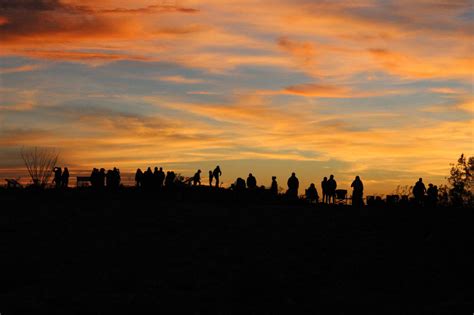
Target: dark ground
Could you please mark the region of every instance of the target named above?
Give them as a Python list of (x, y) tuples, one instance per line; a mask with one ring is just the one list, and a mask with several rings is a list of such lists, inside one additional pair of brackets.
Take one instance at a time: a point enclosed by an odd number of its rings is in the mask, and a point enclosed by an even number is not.
[(89, 191), (47, 192), (0, 192), (1, 273), (0, 314), (100, 314), (123, 313), (251, 314), (473, 314), (473, 209), (413, 209), (330, 207), (317, 208), (306, 205), (238, 203), (227, 195), (216, 203), (181, 194), (157, 196), (131, 190), (118, 193), (93, 194)]

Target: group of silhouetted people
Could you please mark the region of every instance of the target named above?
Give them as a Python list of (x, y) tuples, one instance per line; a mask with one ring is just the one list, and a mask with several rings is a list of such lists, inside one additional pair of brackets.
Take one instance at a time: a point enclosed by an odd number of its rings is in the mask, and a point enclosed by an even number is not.
[(209, 170), (209, 186), (212, 186), (213, 182), (214, 180), (215, 182), (215, 187), (217, 187), (218, 188), (220, 184), (220, 177), (222, 174), (220, 167), (221, 166), (216, 166), (216, 167), (213, 171)]
[(337, 183), (335, 179), (334, 180), (334, 175), (330, 175), (329, 179), (326, 177), (324, 177), (322, 183), (321, 181), (322, 197), (322, 202), (325, 203), (335, 203), (336, 195)]
[(56, 188), (67, 188), (69, 184), (69, 172), (67, 167), (65, 167), (63, 171), (60, 167), (54, 167), (53, 171), (54, 175), (53, 182), (54, 183)]
[(147, 189), (156, 188), (161, 188), (164, 184), (166, 178), (169, 183), (171, 177), (174, 177), (175, 177), (174, 172), (171, 176), (169, 171), (166, 176), (162, 168), (155, 167), (153, 171), (149, 166), (144, 173), (139, 167), (135, 174), (135, 179), (136, 187)]
[(107, 171), (103, 168), (100, 169), (94, 168), (93, 169), (90, 176), (90, 181), (91, 187), (96, 188), (103, 188), (105, 187), (115, 189), (119, 188), (121, 183), (121, 179), (120, 170), (114, 167), (112, 170), (107, 170)]
[(431, 206), (436, 206), (436, 205), (438, 201), (438, 188), (437, 186), (430, 183), (427, 190), (423, 182), (422, 178), (419, 178), (419, 179), (415, 184), (413, 187), (412, 192), (414, 196), (416, 205), (423, 205), (427, 203)]
[[(149, 166), (144, 173), (139, 167), (135, 174), (135, 179), (136, 187), (147, 189), (160, 189), (164, 187), (172, 187), (181, 182), (176, 173), (172, 171), (164, 172), (162, 167), (155, 167), (153, 171)], [(93, 188), (99, 188), (103, 187), (116, 188), (120, 187), (121, 183), (121, 178), (120, 171), (117, 167), (107, 171), (103, 168), (100, 169), (94, 168), (90, 176), (90, 183)], [(421, 177), (412, 188), (415, 204), (420, 205), (424, 205), (435, 206), (438, 201), (438, 187), (430, 183), (427, 189)], [(328, 177), (324, 177), (321, 183), (322, 194), (322, 198), (321, 202), (327, 204), (334, 204), (338, 198), (341, 189), (337, 190), (337, 183), (333, 174)], [(237, 191), (265, 189), (265, 186), (258, 187), (256, 177), (250, 172), (246, 180), (239, 177), (230, 188)], [(364, 186), (359, 176), (356, 176), (351, 185), (352, 190), (352, 205), (357, 207), (364, 206), (364, 201), (363, 196)], [(69, 181), (69, 171), (67, 167), (63, 169), (56, 167), (53, 169), (54, 177), (53, 182), (56, 188), (63, 188), (68, 187)], [(290, 199), (298, 199), (299, 181), (294, 171), (287, 181), (287, 187), (286, 196)], [(220, 166), (216, 166), (214, 170), (209, 170), (209, 186), (219, 188), (221, 183), (220, 180), (222, 173)], [(311, 183), (309, 187), (305, 190), (305, 199), (311, 203), (319, 203), (319, 196), (318, 191), (314, 183)], [(202, 172), (199, 168), (193, 176), (186, 181), (194, 186), (201, 186), (201, 176)], [(272, 196), (278, 196), (280, 187), (279, 189), (276, 176), (272, 176), (272, 182), (269, 190)], [(348, 190), (342, 190), (346, 194)], [(343, 198), (347, 199), (344, 194)]]
[[(323, 194), (322, 199), (322, 203), (335, 203), (336, 199), (336, 193), (337, 183), (333, 175), (330, 175), (329, 180), (326, 176), (321, 183), (322, 191)], [(246, 181), (239, 177), (231, 187), (236, 191), (242, 191), (246, 189), (250, 191), (258, 189), (257, 180), (253, 174), (249, 173)], [(355, 206), (363, 206), (363, 192), (364, 186), (359, 176), (356, 177), (350, 186), (353, 188), (352, 203)], [(288, 179), (287, 184), (288, 188), (285, 195), (290, 199), (298, 199), (299, 181), (294, 172)], [(305, 199), (311, 203), (319, 203), (319, 196), (318, 191), (314, 183), (311, 183), (309, 187), (305, 191)], [(272, 180), (270, 190), (271, 194), (275, 196), (278, 195), (279, 189), (276, 176), (272, 176)]]
[(177, 177), (175, 172), (171, 171), (164, 172), (162, 167), (155, 167), (153, 171), (149, 166), (146, 171), (142, 172), (140, 168), (136, 170), (135, 179), (136, 187), (140, 188), (149, 189), (160, 189), (165, 186), (169, 187), (174, 185)]

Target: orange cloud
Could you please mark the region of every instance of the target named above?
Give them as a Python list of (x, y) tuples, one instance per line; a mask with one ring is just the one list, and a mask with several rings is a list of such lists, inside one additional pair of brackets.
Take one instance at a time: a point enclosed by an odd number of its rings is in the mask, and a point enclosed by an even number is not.
[(138, 55), (128, 55), (121, 53), (102, 53), (90, 52), (68, 51), (42, 50), (24, 50), (20, 51), (17, 51), (17, 55), (21, 55), (26, 56), (33, 58), (48, 59), (48, 60), (57, 61), (63, 60), (67, 61), (84, 62), (94, 65), (101, 64), (105, 62), (110, 62), (124, 60), (147, 61), (157, 61), (157, 59), (147, 57)]
[(348, 97), (350, 90), (346, 88), (334, 86), (327, 85), (313, 84), (299, 84), (301, 85), (296, 85), (285, 88), (284, 92), (291, 94), (301, 95), (306, 96), (312, 96), (333, 98), (337, 98)]
[(194, 79), (188, 78), (181, 76), (177, 75), (175, 76), (171, 76), (159, 77), (158, 79), (161, 81), (176, 83), (181, 84), (196, 84), (205, 82), (201, 79)]
[(4, 68), (0, 68), (0, 74), (7, 74), (14, 73), (29, 72), (39, 70), (43, 68), (44, 68), (44, 66), (39, 64), (31, 64), (27, 65), (24, 65), (16, 67)]
[(0, 104), (0, 112), (3, 111), (11, 111), (18, 112), (29, 111), (33, 109), (35, 105), (36, 104), (30, 103), (17, 103), (15, 104), (10, 104), (8, 105)]
[(310, 42), (303, 42), (291, 40), (287, 37), (282, 37), (278, 39), (278, 44), (279, 46), (293, 55), (304, 65), (310, 66), (314, 61), (316, 57), (316, 49), (314, 44)]

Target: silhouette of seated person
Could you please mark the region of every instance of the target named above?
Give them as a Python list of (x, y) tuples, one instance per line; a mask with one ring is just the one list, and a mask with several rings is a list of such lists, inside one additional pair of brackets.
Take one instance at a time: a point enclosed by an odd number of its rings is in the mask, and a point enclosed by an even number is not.
[(337, 183), (335, 179), (334, 180), (334, 175), (330, 175), (330, 177), (327, 182), (327, 189), (328, 199), (328, 203), (331, 203), (331, 199), (333, 204), (335, 203), (336, 195)]
[(276, 180), (277, 177), (276, 176), (272, 176), (272, 184), (271, 182), (270, 192), (272, 196), (277, 196), (278, 194), (278, 184)]
[(69, 184), (69, 171), (67, 167), (65, 167), (62, 174), (61, 179), (61, 185), (63, 188), (67, 188)]
[(363, 204), (363, 189), (364, 189), (362, 181), (361, 181), (359, 176), (356, 176), (355, 180), (352, 182), (351, 187), (353, 188), (352, 199), (352, 205), (355, 207), (361, 207)]
[(138, 188), (142, 187), (143, 181), (143, 175), (144, 177), (142, 170), (139, 168), (138, 168), (135, 174), (135, 179), (136, 187)]
[(215, 168), (212, 174), (215, 179), (216, 182), (215, 187), (218, 188), (219, 186), (219, 181), (220, 177), (222, 174), (221, 170), (219, 166), (215, 166), (217, 167)]
[(324, 203), (328, 203), (328, 189), (327, 184), (328, 180), (327, 177), (324, 177), (322, 183), (321, 181), (322, 197), (322, 202)]
[(427, 190), (427, 195), (430, 206), (436, 206), (436, 205), (438, 201), (438, 188), (431, 183), (427, 186), (429, 186)]
[(426, 188), (422, 180), (422, 178), (419, 178), (418, 182), (414, 185), (412, 192), (415, 198), (415, 203), (419, 205), (422, 205), (426, 190)]
[(53, 183), (55, 183), (55, 187), (58, 188), (60, 188), (62, 184), (61, 179), (62, 181), (62, 171), (60, 167), (54, 167), (53, 172), (54, 172), (54, 176)]
[(201, 171), (199, 168), (195, 174), (194, 173), (193, 180), (193, 185), (195, 186), (199, 185), (200, 187), (201, 183)]
[(255, 190), (257, 187), (257, 183), (256, 178), (251, 174), (253, 173), (249, 173), (248, 177), (246, 182), (247, 184), (248, 189)]
[(298, 197), (299, 181), (294, 172), (293, 172), (290, 178), (288, 179), (287, 184), (288, 187), (287, 194), (291, 199), (297, 199)]
[(319, 199), (319, 196), (316, 188), (314, 183), (311, 183), (309, 188), (305, 190), (306, 199), (311, 203), (318, 203)]

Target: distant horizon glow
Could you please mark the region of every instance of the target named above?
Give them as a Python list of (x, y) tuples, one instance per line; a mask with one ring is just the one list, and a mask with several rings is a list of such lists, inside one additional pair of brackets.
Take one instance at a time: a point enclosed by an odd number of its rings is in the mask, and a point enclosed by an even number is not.
[(300, 193), (313, 182), (319, 190), (322, 177), (334, 174), (341, 187), (348, 189), (356, 174), (362, 177), (366, 194), (390, 194), (399, 185), (413, 185), (420, 176), (426, 183), (445, 184), (450, 166), (462, 154), (474, 156), (474, 71), (474, 11), (471, 1), (463, 0), (374, 0), (350, 1), (304, 0), (234, 1), (102, 0), (34, 0), (18, 1), (0, 0), (0, 180), (24, 174), (20, 153), (22, 147), (53, 147), (60, 152), (60, 166), (68, 166), (72, 175), (95, 167), (119, 168), (125, 173), (133, 173), (136, 169), (159, 166), (190, 176), (200, 167), (204, 173), (221, 164), (225, 186), (253, 172), (259, 184), (269, 186), (273, 175), (277, 176), (280, 186), (285, 187), (287, 179), (294, 170), (301, 181)]

